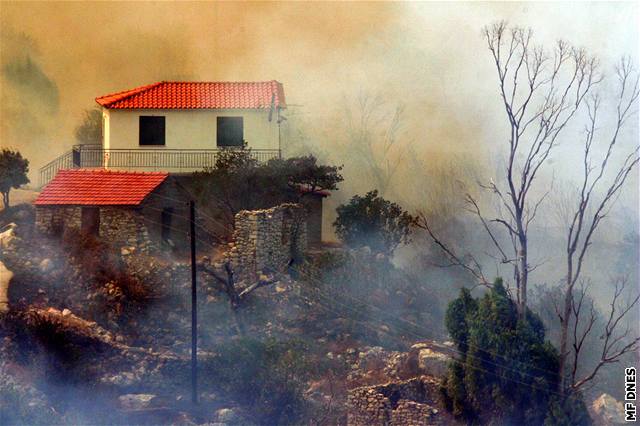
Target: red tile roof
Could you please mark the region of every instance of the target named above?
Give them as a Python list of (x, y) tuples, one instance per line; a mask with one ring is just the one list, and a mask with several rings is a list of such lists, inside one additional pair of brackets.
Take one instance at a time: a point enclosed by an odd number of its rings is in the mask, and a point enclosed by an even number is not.
[(143, 200), (147, 196), (167, 178), (168, 172), (134, 172), (87, 169), (70, 169), (59, 171), (51, 182), (40, 193), (34, 204), (39, 205), (139, 205)]
[(275, 107), (286, 108), (283, 85), (276, 80), (262, 82), (174, 82), (164, 81), (96, 98), (96, 102), (105, 108), (126, 109), (266, 109), (271, 108), (272, 100)]

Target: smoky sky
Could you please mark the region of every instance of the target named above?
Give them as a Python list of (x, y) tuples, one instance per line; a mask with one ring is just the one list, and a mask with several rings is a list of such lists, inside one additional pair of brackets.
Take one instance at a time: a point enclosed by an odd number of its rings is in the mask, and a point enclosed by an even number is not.
[[(628, 55), (638, 64), (638, 6), (634, 3), (330, 3), (48, 2), (44, 3), (2, 2), (0, 6), (2, 75), (0, 88), (2, 96), (0, 144), (20, 149), (31, 160), (33, 181), (35, 170), (72, 146), (74, 129), (81, 120), (85, 109), (94, 107), (97, 96), (161, 80), (280, 80), (284, 85), (290, 109), (289, 125), (301, 128), (310, 148), (328, 159), (345, 163), (345, 176), (358, 175), (343, 153), (345, 146), (345, 106), (364, 93), (382, 98), (386, 112), (401, 104), (405, 115), (397, 134), (396, 161), (407, 161), (406, 153), (429, 159), (461, 154), (473, 156), (489, 174), (493, 173), (492, 153), (504, 142), (508, 130), (498, 95), (495, 71), (481, 33), (482, 27), (502, 19), (534, 30), (536, 42), (550, 47), (560, 37), (600, 57), (602, 69), (610, 74), (619, 56)], [(576, 153), (575, 138), (569, 137), (553, 166), (571, 178), (573, 166), (565, 166)], [(399, 172), (394, 183), (401, 193), (413, 185), (410, 172)], [(623, 137), (629, 145), (638, 139), (637, 117)], [(351, 192), (373, 189), (353, 186)], [(638, 180), (635, 176), (630, 185), (637, 188)]]

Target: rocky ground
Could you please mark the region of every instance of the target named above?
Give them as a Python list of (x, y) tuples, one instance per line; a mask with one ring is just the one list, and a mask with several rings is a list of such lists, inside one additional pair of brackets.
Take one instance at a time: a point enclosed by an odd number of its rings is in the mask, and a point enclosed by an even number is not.
[[(202, 376), (198, 404), (195, 408), (190, 402), (190, 266), (177, 256), (144, 257), (130, 247), (104, 248), (97, 241), (58, 240), (39, 237), (32, 228), (33, 212), (28, 206), (12, 210), (11, 238), (3, 239), (0, 261), (13, 275), (7, 292), (10, 310), (2, 316), (0, 374), (4, 377), (0, 399), (0, 423), (47, 424), (54, 423), (77, 424), (113, 423), (182, 424), (251, 424), (257, 420), (244, 407), (218, 390)], [(321, 309), (321, 302), (298, 281), (282, 275), (274, 284), (258, 289), (235, 315), (224, 289), (205, 273), (198, 271), (199, 315), (199, 362), (204, 366), (217, 357), (216, 349), (227, 342), (240, 339), (237, 329), (238, 321), (244, 324), (243, 336), (280, 341), (304, 339), (305, 356), (311, 363), (323, 366), (323, 371), (308, 375), (303, 394), (315, 414), (309, 422), (320, 424), (346, 423), (348, 409), (347, 396), (349, 389), (425, 374), (438, 374), (442, 369), (443, 358), (428, 362), (427, 347), (410, 347), (411, 339), (398, 343), (411, 350), (402, 353), (368, 345), (353, 334), (353, 323), (337, 314)], [(379, 341), (389, 332), (375, 324), (369, 333), (370, 341)]]
[[(261, 341), (302, 342), (305, 371), (302, 381), (302, 394), (310, 414), (303, 423), (320, 424), (456, 424), (439, 403), (439, 382), (454, 351), (446, 343), (418, 338), (415, 329), (397, 328), (371, 310), (363, 318), (360, 307), (343, 303), (332, 305), (305, 282), (281, 275), (274, 284), (256, 290), (237, 312), (232, 309), (225, 289), (200, 267), (197, 277), (198, 286), (200, 387), (197, 407), (190, 403), (190, 265), (172, 253), (154, 257), (142, 256), (133, 247), (107, 248), (94, 241), (44, 239), (33, 232), (33, 211), (25, 206), (11, 211), (11, 233), (0, 234), (0, 262), (12, 275), (7, 291), (9, 311), (0, 315), (0, 424), (264, 424), (241, 398), (229, 396), (210, 374), (212, 366), (234, 365), (242, 371), (246, 366), (219, 362), (225, 347), (248, 337)], [(606, 395), (596, 401), (591, 411), (600, 424), (615, 424), (616, 401)], [(375, 289), (369, 296), (381, 306), (396, 299), (409, 305), (418, 297), (402, 290)], [(7, 212), (0, 212), (0, 232), (8, 230)], [(371, 256), (372, 264), (386, 260)], [(421, 319), (407, 314), (410, 323)], [(340, 292), (328, 295), (340, 299)]]

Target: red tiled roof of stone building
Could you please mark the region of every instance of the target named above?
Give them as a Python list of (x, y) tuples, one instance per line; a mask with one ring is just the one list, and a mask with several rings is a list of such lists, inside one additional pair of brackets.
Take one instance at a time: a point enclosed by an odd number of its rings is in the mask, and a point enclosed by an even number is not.
[(51, 182), (40, 193), (34, 204), (39, 206), (47, 205), (138, 205), (167, 178), (168, 172), (135, 172), (85, 169), (69, 169), (59, 171)]

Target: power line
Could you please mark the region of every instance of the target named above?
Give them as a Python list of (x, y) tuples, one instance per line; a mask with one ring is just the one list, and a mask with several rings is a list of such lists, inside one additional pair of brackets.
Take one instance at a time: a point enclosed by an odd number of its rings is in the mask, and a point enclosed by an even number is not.
[[(206, 233), (206, 234), (210, 236), (217, 237), (211, 231), (202, 225), (200, 225), (196, 220), (195, 225), (196, 226)], [(186, 216), (178, 214), (174, 212), (172, 212), (172, 216), (180, 218), (189, 223), (190, 219), (190, 218)], [(165, 212), (165, 210), (150, 206), (146, 206), (143, 208), (148, 209), (146, 208), (150, 209), (163, 213)], [(153, 223), (158, 223), (150, 220), (151, 219), (146, 219), (146, 215), (143, 220), (148, 220)]]
[[(436, 344), (436, 345), (464, 356), (484, 362), (509, 371), (536, 379), (539, 377), (512, 368), (504, 364), (496, 363), (492, 361), (474, 356), (468, 353), (465, 353), (455, 348)], [(368, 306), (385, 313), (385, 315), (411, 325), (411, 326), (421, 330), (421, 326), (403, 318), (392, 315), (375, 306), (354, 298), (342, 292), (341, 296), (349, 298), (358, 303)], [(536, 367), (524, 362), (502, 357), (510, 362), (523, 365), (546, 374), (556, 375), (558, 373)], [(395, 327), (396, 331), (399, 331), (410, 334), (420, 339), (429, 340), (428, 338), (407, 329), (402, 329), (397, 325), (382, 322), (385, 326)], [(320, 294), (324, 295), (325, 298), (335, 303), (339, 303), (336, 299), (321, 292), (318, 288), (313, 289)], [(214, 218), (205, 214), (198, 210), (203, 216), (208, 218), (218, 225), (226, 226)], [(157, 194), (151, 194), (161, 198), (180, 203), (180, 201), (168, 197), (164, 197)], [(487, 351), (474, 345), (468, 346), (479, 351), (487, 353)], [(310, 279), (317, 284), (322, 282), (307, 275), (307, 279)], [(291, 269), (304, 275), (300, 269), (292, 266)], [(217, 248), (210, 244), (199, 240), (198, 241), (207, 245), (214, 249)], [(355, 313), (349, 306), (342, 305), (345, 309), (350, 310)], [(318, 269), (310, 265), (317, 274)], [(527, 383), (519, 382), (520, 384), (528, 385)], [(497, 353), (492, 355), (500, 357)]]
[[(473, 355), (463, 352), (455, 348), (436, 344), (436, 345), (464, 356), (480, 359), (484, 362), (512, 371), (516, 371), (520, 374), (526, 375), (536, 379), (537, 377), (514, 369), (504, 364), (492, 362), (492, 361), (481, 358), (474, 357)], [(358, 303), (374, 308), (383, 312), (388, 316), (410, 324), (419, 329), (424, 328), (416, 324), (411, 322), (403, 318), (386, 313), (382, 309), (375, 306), (354, 298), (345, 293), (341, 293), (341, 296), (349, 298)], [(420, 339), (428, 339), (428, 338), (405, 328), (401, 329), (398, 325), (384, 322), (381, 319), (380, 322), (388, 326), (395, 327), (396, 331), (399, 331), (410, 334)], [(504, 359), (517, 364), (521, 364), (547, 374), (554, 375), (558, 373), (536, 367), (524, 362), (502, 357)], [(333, 297), (324, 293), (317, 287), (313, 289), (317, 292), (321, 294), (328, 300), (338, 303)], [(348, 310), (351, 310), (352, 313), (356, 313), (354, 310), (346, 305), (342, 305)], [(471, 345), (469, 346), (481, 351), (488, 352), (485, 350)], [(322, 282), (312, 278), (310, 279), (318, 285)], [(302, 272), (298, 269), (291, 267), (298, 272)]]
[[(471, 368), (495, 376), (495, 377), (535, 389), (561, 396), (562, 394), (551, 389), (535, 385), (535, 384), (526, 382), (500, 375), (497, 372), (484, 369), (478, 366), (468, 365)], [(351, 320), (359, 323), (363, 326), (375, 332), (381, 331), (386, 334), (397, 343), (402, 344), (404, 343), (388, 332), (383, 330), (377, 330), (372, 328), (367, 324), (361, 321), (354, 319)], [(327, 311), (338, 315), (342, 314), (330, 308), (317, 301), (316, 304)], [(303, 296), (299, 296), (309, 303), (314, 303)], [(476, 358), (482, 361), (487, 361), (480, 358)], [(472, 355), (468, 357), (474, 358)], [(330, 300), (334, 302), (334, 299)]]
[[(212, 221), (217, 224), (226, 228), (227, 226), (219, 221), (219, 220), (203, 212), (201, 208), (195, 208), (198, 214)], [(148, 196), (153, 196), (179, 204), (188, 205), (188, 202), (177, 200), (173, 198), (165, 196), (160, 195), (152, 192)], [(209, 197), (214, 199), (214, 201), (221, 202), (218, 200), (214, 197)]]

